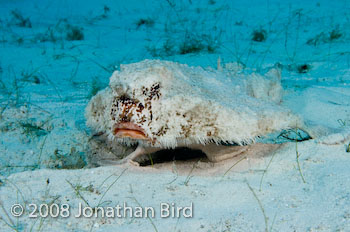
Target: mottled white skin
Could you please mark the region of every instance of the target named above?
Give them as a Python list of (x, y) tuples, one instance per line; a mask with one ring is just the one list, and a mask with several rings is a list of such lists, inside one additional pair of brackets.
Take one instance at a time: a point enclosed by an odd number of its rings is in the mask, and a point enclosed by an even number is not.
[[(280, 80), (280, 71), (276, 69), (271, 70), (263, 76), (258, 74), (232, 74), (228, 68), (220, 71), (198, 67), (190, 67), (186, 65), (167, 61), (153, 60), (146, 60), (142, 62), (121, 66), (121, 71), (114, 72), (110, 79), (109, 87), (101, 91), (91, 99), (86, 109), (87, 125), (96, 131), (105, 133), (111, 140), (128, 145), (138, 143), (139, 147), (125, 159), (121, 161), (132, 160), (141, 155), (153, 152), (160, 149), (180, 147), (196, 147), (206, 153), (209, 159), (213, 161), (219, 161), (236, 155), (243, 147), (224, 147), (228, 151), (215, 155), (215, 151), (210, 151), (208, 144), (233, 143), (240, 145), (253, 143), (257, 137), (285, 129), (303, 127), (303, 122), (289, 110), (277, 105), (281, 101), (282, 91)], [(148, 139), (144, 140), (137, 140), (130, 138), (119, 138), (114, 135), (114, 129), (118, 123), (125, 121), (131, 122), (143, 129)]]

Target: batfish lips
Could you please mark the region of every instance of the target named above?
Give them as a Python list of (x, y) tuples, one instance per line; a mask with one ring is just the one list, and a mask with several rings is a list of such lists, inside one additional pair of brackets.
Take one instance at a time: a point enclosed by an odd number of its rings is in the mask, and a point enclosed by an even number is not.
[(149, 139), (146, 135), (145, 131), (139, 126), (131, 122), (120, 122), (115, 125), (113, 129), (113, 133), (116, 137), (121, 138), (129, 138), (136, 139), (147, 140)]

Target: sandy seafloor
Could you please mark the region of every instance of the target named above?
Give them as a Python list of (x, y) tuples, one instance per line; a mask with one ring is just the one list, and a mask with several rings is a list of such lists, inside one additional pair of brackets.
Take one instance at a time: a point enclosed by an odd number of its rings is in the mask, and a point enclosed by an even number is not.
[[(71, 1), (54, 0), (48, 1), (0, 0), (0, 224), (0, 231), (350, 231), (350, 154), (347, 150), (350, 140), (350, 2), (346, 0), (332, 1), (276, 1), (272, 0), (252, 1), (187, 0)], [(329, 129), (328, 135), (296, 144), (292, 142), (283, 144), (276, 152), (260, 154), (250, 153), (242, 160), (238, 158), (214, 164), (204, 160), (176, 161), (144, 167), (113, 166), (88, 168), (86, 157), (91, 145), (91, 131), (85, 126), (84, 109), (91, 96), (107, 85), (111, 74), (120, 64), (136, 62), (146, 59), (164, 59), (196, 66), (215, 68), (219, 55), (223, 62), (239, 62), (246, 72), (262, 71), (279, 63), (282, 68), (282, 83), (285, 91), (282, 104), (303, 117), (306, 121)], [(124, 201), (129, 206), (155, 207), (155, 218), (74, 218), (79, 204), (94, 207), (123, 205)], [(72, 216), (65, 218), (41, 217), (29, 218), (32, 204), (69, 204)], [(173, 203), (177, 206), (193, 206), (193, 218), (160, 218), (159, 203)], [(12, 204), (21, 204), (26, 210), (20, 218), (11, 216)], [(253, 30), (263, 32), (265, 41), (252, 41)], [(197, 48), (188, 53), (184, 45)], [(300, 154), (298, 167), (296, 152)]]

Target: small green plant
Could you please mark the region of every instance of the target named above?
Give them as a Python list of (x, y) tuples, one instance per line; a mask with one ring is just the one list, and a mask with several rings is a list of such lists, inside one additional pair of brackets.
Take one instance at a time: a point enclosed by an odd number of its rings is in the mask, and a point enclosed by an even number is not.
[(111, 10), (109, 6), (108, 5), (104, 5), (102, 11), (103, 9), (103, 13), (96, 16), (92, 16), (92, 18), (90, 14), (86, 19), (85, 19), (87, 23), (91, 25), (92, 24), (93, 24), (98, 21), (105, 19), (107, 19), (109, 16), (109, 14)]
[(115, 67), (117, 66), (114, 64), (107, 65), (103, 65), (96, 61), (92, 59), (88, 59), (92, 62), (105, 71), (110, 74), (110, 73), (115, 71), (116, 69)]
[(152, 168), (154, 165), (153, 159), (151, 154), (147, 154), (150, 160)]
[(175, 175), (174, 179), (167, 183), (167, 185), (169, 185), (176, 181), (177, 180), (179, 175), (178, 176), (178, 172), (176, 166), (176, 162), (174, 159), (172, 167), (172, 173), (175, 173), (176, 177)]
[(311, 66), (308, 64), (300, 64), (302, 65), (298, 65), (297, 68), (298, 73), (307, 73), (311, 70)]
[(22, 45), (24, 42), (24, 38), (20, 36), (16, 37), (15, 36), (14, 40), (18, 45)]
[(52, 25), (48, 26), (48, 27), (44, 33), (39, 33), (34, 37), (33, 42), (51, 42), (55, 43), (58, 42), (62, 42), (62, 46), (63, 46), (63, 42), (64, 40), (71, 41), (75, 41), (84, 40), (84, 37), (83, 28), (76, 26), (72, 25), (65, 19), (61, 19), (54, 25)]
[(341, 127), (346, 127), (348, 125), (347, 121), (349, 121), (350, 123), (350, 120), (346, 120), (345, 118), (345, 120), (341, 119), (338, 119), (337, 121)]
[(262, 29), (257, 29), (259, 30), (254, 30), (252, 33), (252, 40), (256, 42), (262, 42), (266, 41), (267, 37), (267, 33), (266, 30)]
[(19, 122), (19, 124), (22, 128), (23, 130), (23, 134), (24, 134), (31, 137), (39, 137), (45, 135), (50, 132), (48, 130), (44, 129), (43, 125), (37, 125), (36, 123), (29, 121), (25, 122)]
[(75, 192), (76, 196), (82, 200), (89, 208), (90, 206), (90, 205), (86, 199), (85, 199), (81, 193), (81, 191), (84, 191), (84, 189), (81, 184), (77, 184), (75, 185), (70, 182), (71, 181), (66, 180), (66, 181), (72, 188)]
[(311, 38), (307, 40), (306, 44), (316, 46), (323, 43), (330, 43), (339, 39), (343, 36), (338, 26), (337, 26), (329, 32), (322, 32)]
[(219, 48), (220, 44), (219, 40), (219, 36), (215, 37), (211, 35), (207, 34), (189, 33), (185, 33), (183, 40), (179, 40), (170, 37), (164, 41), (160, 47), (151, 46), (145, 47), (151, 55), (155, 57), (162, 57), (171, 56), (179, 54), (181, 55), (190, 54), (195, 54), (203, 52), (213, 53)]
[[(9, 103), (6, 104), (0, 107), (0, 120), (4, 119), (3, 118), (3, 114), (9, 105)], [(2, 126), (0, 129), (0, 132), (8, 131), (6, 126), (4, 129)]]
[(33, 138), (36, 137), (44, 136), (51, 132), (51, 128), (52, 129), (49, 125), (46, 125), (51, 121), (52, 117), (53, 116), (49, 116), (45, 121), (39, 121), (39, 122), (33, 119), (29, 118), (26, 118), (28, 119), (22, 121), (18, 121), (18, 123), (21, 129), (22, 129), (22, 133), (29, 137)]
[(179, 51), (179, 53), (183, 55), (183, 54), (198, 53), (204, 50), (205, 50), (205, 46), (202, 42), (202, 41), (196, 38), (190, 39), (192, 38), (187, 38), (189, 39), (185, 39), (180, 46)]
[[(5, 216), (0, 215), (0, 221), (1, 221), (14, 231), (18, 232), (24, 230), (24, 225), (18, 220), (19, 218), (14, 222), (11, 218), (9, 213), (5, 208), (3, 203), (0, 199), (0, 211), (3, 211), (3, 215)], [(14, 190), (15, 189), (13, 193), (17, 195), (17, 199), (16, 203), (18, 204), (20, 203), (23, 207), (25, 210), (27, 207), (27, 205), (23, 194), (20, 188), (13, 182), (8, 179), (5, 179), (5, 184), (13, 186)]]
[(200, 163), (201, 159), (200, 159), (195, 163), (193, 164), (192, 168), (189, 173), (184, 182), (184, 185), (188, 186), (190, 180), (193, 176), (192, 177), (192, 173), (199, 163)]
[[(300, 154), (298, 150), (298, 140), (296, 137), (295, 141), (296, 157), (297, 167), (300, 175), (303, 182), (304, 183), (306, 183), (305, 179), (302, 172), (299, 160)], [(298, 128), (296, 128), (295, 131), (296, 134), (298, 135), (301, 135), (298, 132)], [(300, 137), (302, 136), (298, 136)]]
[(322, 42), (326, 40), (326, 36), (324, 32), (322, 32), (318, 34), (314, 37), (307, 40), (306, 44), (316, 46), (320, 44)]
[(346, 152), (349, 153), (350, 151), (350, 143), (346, 145)]
[[(134, 200), (137, 205), (141, 208), (143, 208), (143, 206), (141, 204), (136, 198), (133, 193), (133, 190), (131, 184), (130, 186), (130, 194), (132, 194), (132, 197), (129, 197), (133, 200)], [(155, 231), (156, 232), (158, 232), (158, 230), (155, 224), (151, 218), (152, 217), (148, 217), (147, 215), (147, 219), (149, 220)]]
[(11, 10), (11, 14), (13, 17), (13, 23), (18, 26), (20, 27), (24, 27), (31, 28), (32, 26), (31, 22), (29, 18), (30, 17), (26, 18), (17, 10), (13, 10), (12, 12)]
[[(166, 0), (170, 10), (169, 14), (173, 15), (164, 24), (161, 32), (162, 36), (160, 38), (158, 32), (151, 37), (158, 37), (160, 40), (154, 40), (150, 39), (151, 44), (144, 46), (153, 57), (162, 57), (162, 58), (170, 56), (181, 55), (204, 53), (214, 53), (222, 46), (221, 36), (224, 30), (203, 17), (203, 19), (196, 19), (188, 18), (187, 14), (182, 14), (182, 10), (186, 7), (189, 7), (193, 13), (202, 13), (201, 8), (190, 6), (192, 1), (179, 3), (173, 0)], [(216, 4), (215, 1), (210, 1), (209, 4)], [(153, 33), (154, 29), (149, 32)], [(221, 9), (217, 10), (221, 12)], [(142, 20), (140, 23), (144, 23)]]
[(101, 193), (91, 184), (84, 186), (83, 186), (79, 183), (74, 185), (72, 184), (67, 180), (67, 181), (76, 191), (80, 193), (81, 192), (87, 192), (99, 194)]
[(262, 185), (263, 179), (265, 175), (267, 172), (267, 171), (271, 164), (273, 159), (274, 159), (276, 152), (274, 152), (266, 168), (267, 169), (264, 169), (263, 173), (260, 180), (259, 191), (263, 190), (262, 189)]
[(55, 43), (58, 39), (59, 40), (58, 36), (57, 36), (55, 31), (55, 27), (51, 26), (49, 26), (44, 33), (40, 33), (35, 36), (34, 41), (35, 42), (51, 42)]
[(336, 28), (332, 30), (329, 34), (329, 41), (332, 41), (337, 40), (343, 36), (344, 35), (340, 32), (339, 28)]
[(12, 82), (6, 82), (0, 79), (0, 93), (4, 94), (5, 95), (7, 99), (7, 103), (5, 109), (9, 106), (15, 106), (17, 107), (20, 103), (20, 102), (22, 95), (21, 88), (22, 90), (23, 86), (19, 79), (17, 77), (14, 71), (14, 70), (11, 69), (12, 74), (13, 72), (13, 77), (11, 76)]
[(266, 214), (265, 210), (262, 204), (262, 203), (255, 192), (253, 188), (249, 185), (248, 181), (246, 181), (246, 183), (249, 189), (252, 193), (254, 197), (257, 201), (260, 209), (263, 215), (265, 223), (265, 232), (267, 232), (272, 231), (275, 220), (277, 214), (275, 214), (274, 218), (269, 229), (269, 219)]
[[(108, 186), (106, 190), (102, 195), (98, 202), (97, 207), (101, 206), (104, 202), (103, 200), (105, 196), (112, 187), (121, 177), (127, 170), (127, 168), (123, 170), (112, 183)], [(110, 177), (109, 175), (106, 179), (110, 178)], [(103, 184), (105, 181), (104, 179)]]
[(81, 153), (77, 151), (75, 147), (71, 147), (70, 152), (65, 153), (60, 150), (56, 148), (53, 154), (55, 158), (54, 168), (61, 169), (80, 169), (86, 166), (86, 164), (85, 157)]
[(84, 37), (83, 28), (82, 28), (75, 26), (67, 25), (66, 40), (70, 41), (83, 40), (84, 40)]
[(0, 93), (8, 96), (10, 95), (10, 92), (7, 86), (4, 81), (3, 82), (1, 78), (0, 81)]
[(91, 84), (90, 91), (87, 97), (89, 98), (87, 99), (89, 99), (97, 94), (97, 92), (104, 88), (105, 86), (99, 79), (99, 78), (95, 76), (96, 77), (93, 77)]
[[(107, 180), (113, 176), (115, 176), (115, 173), (111, 174), (111, 175), (104, 179), (97, 189), (96, 189), (91, 185), (90, 185), (83, 187), (80, 183), (78, 184), (74, 184), (68, 180), (65, 181), (71, 186), (75, 193), (77, 197), (81, 199), (86, 205), (86, 206), (90, 207), (94, 210), (106, 203), (110, 202), (108, 201), (103, 201), (103, 200), (105, 196), (116, 182), (117, 182), (126, 171), (128, 169), (124, 169), (116, 178), (107, 188), (102, 195), (101, 193), (98, 189), (102, 187)], [(92, 192), (101, 196), (99, 199), (96, 207), (91, 207), (90, 203), (87, 200), (83, 195), (82, 192), (85, 191)], [(90, 229), (90, 231), (92, 231), (94, 223), (93, 223)]]
[(179, 46), (179, 54), (186, 54), (195, 53), (206, 52), (213, 53), (218, 47), (218, 45), (217, 40), (210, 35), (204, 34), (198, 35), (200, 34), (187, 34), (184, 39)]
[(245, 159), (246, 159), (246, 156), (243, 157), (232, 165), (223, 175), (222, 178), (222, 180), (225, 176), (232, 168)]
[(40, 78), (39, 71), (41, 67), (35, 68), (35, 69), (31, 67), (30, 69), (24, 70), (24, 68), (21, 72), (21, 74), (22, 78), (20, 80), (24, 82), (27, 82), (37, 84), (39, 84), (43, 81)]
[(305, 179), (302, 172), (299, 159), (300, 158), (300, 154), (298, 150), (298, 142), (300, 142), (311, 139), (310, 135), (308, 134), (304, 131), (300, 129), (296, 126), (295, 129), (286, 130), (282, 131), (282, 133), (276, 138), (278, 139), (281, 137), (290, 141), (294, 141), (295, 143), (296, 158), (297, 168), (302, 179), (303, 183), (306, 183)]
[(105, 5), (104, 4), (103, 13), (101, 16), (101, 18), (107, 18), (108, 16), (108, 12), (109, 14), (110, 10), (109, 6)]
[(4, 218), (4, 217), (0, 215), (0, 221), (1, 221), (10, 228), (14, 231), (18, 232), (22, 228), (19, 228), (18, 222), (17, 224), (15, 223), (14, 222), (9, 215), (9, 214), (3, 205), (3, 204), (0, 199), (0, 208), (3, 212), (3, 214), (4, 214), (6, 218)]
[[(47, 204), (50, 209), (50, 205), (57, 204), (57, 202), (60, 198), (62, 196), (58, 195), (51, 195), (50, 192), (50, 188), (49, 183), (50, 185), (50, 180), (48, 179), (46, 179), (46, 184), (45, 193), (42, 200), (41, 201), (42, 203)], [(39, 220), (39, 224), (36, 231), (40, 232), (44, 228), (45, 222), (45, 221), (49, 219), (48, 217), (39, 217), (37, 220)], [(36, 221), (32, 224), (31, 230), (31, 232), (34, 227), (36, 222)]]
[(164, 57), (171, 56), (177, 54), (176, 47), (177, 46), (173, 43), (175, 42), (169, 38), (158, 48), (155, 46), (146, 46), (146, 50), (154, 57)]
[(165, 43), (163, 45), (162, 50), (165, 55), (166, 56), (170, 56), (176, 53), (175, 48), (173, 42), (169, 39), (167, 39)]
[(153, 19), (148, 17), (149, 18), (143, 18), (139, 19), (136, 23), (137, 28), (138, 30), (141, 26), (152, 27), (154, 26), (155, 22)]

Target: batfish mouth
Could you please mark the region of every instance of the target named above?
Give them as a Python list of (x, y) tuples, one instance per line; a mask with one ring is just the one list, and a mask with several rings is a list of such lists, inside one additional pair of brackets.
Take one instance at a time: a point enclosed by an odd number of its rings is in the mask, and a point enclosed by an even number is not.
[(122, 122), (116, 124), (113, 129), (113, 133), (116, 137), (121, 138), (127, 138), (138, 139), (147, 140), (149, 139), (146, 135), (145, 131), (139, 126), (131, 122)]

